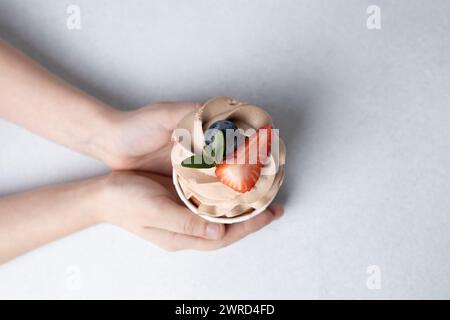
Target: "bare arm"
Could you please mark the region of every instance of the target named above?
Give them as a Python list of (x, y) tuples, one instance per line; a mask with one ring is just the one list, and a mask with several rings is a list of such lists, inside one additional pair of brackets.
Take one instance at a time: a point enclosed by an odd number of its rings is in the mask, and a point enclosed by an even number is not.
[(101, 159), (106, 157), (104, 146), (106, 138), (105, 133), (111, 132), (112, 117), (118, 112), (92, 97), (84, 93), (60, 79), (54, 76), (5, 42), (0, 39), (0, 118), (10, 121), (44, 137), (88, 155)]
[(187, 208), (179, 204), (174, 194), (171, 178), (153, 174), (121, 171), (105, 176), (82, 181), (42, 188), (32, 191), (0, 198), (0, 264), (44, 244), (99, 223), (110, 223), (127, 230), (169, 251), (186, 249), (211, 250), (226, 246), (265, 226), (283, 213), (283, 207), (274, 204), (267, 210), (251, 220), (225, 227), (224, 225), (211, 223), (190, 212)]
[(163, 154), (161, 150), (169, 145), (171, 132), (188, 112), (197, 107), (197, 103), (182, 102), (153, 104), (132, 112), (119, 111), (90, 96), (53, 75), (11, 46), (0, 39), (0, 118), (10, 121), (50, 140), (102, 161), (113, 169), (142, 169), (154, 171), (163, 168), (164, 173), (171, 173), (170, 163), (167, 148)]
[(98, 198), (100, 187), (100, 180), (93, 179), (84, 181), (49, 187), (0, 198), (0, 264), (12, 258), (44, 244), (93, 225), (99, 221), (97, 212), (95, 199)]

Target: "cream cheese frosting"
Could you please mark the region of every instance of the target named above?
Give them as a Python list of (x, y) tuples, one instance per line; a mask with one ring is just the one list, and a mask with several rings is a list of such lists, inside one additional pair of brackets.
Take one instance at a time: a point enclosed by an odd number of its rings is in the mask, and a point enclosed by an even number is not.
[[(171, 154), (171, 159), (174, 172), (174, 183), (179, 183), (180, 196), (186, 204), (186, 200), (194, 206), (198, 214), (216, 217), (224, 217), (229, 218), (251, 213), (267, 206), (273, 199), (277, 193), (283, 181), (286, 152), (284, 142), (278, 138), (278, 152), (271, 152), (269, 159), (262, 169), (262, 173), (255, 185), (250, 191), (243, 193), (238, 192), (223, 184), (215, 175), (215, 168), (203, 169), (194, 169), (181, 166), (181, 162), (195, 153), (200, 154), (205, 144), (204, 132), (217, 120), (231, 120), (241, 129), (246, 130), (250, 128), (257, 129), (269, 124), (273, 126), (271, 116), (257, 105), (242, 103), (235, 99), (227, 97), (218, 97), (210, 100), (196, 110), (188, 114), (180, 122), (172, 137), (174, 144)], [(192, 140), (186, 142), (184, 136), (180, 138), (180, 132), (188, 133)]]

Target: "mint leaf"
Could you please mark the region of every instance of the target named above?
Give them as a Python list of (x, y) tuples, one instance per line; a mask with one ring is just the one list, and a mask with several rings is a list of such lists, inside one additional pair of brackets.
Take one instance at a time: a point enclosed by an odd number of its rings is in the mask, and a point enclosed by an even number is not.
[(209, 161), (205, 163), (205, 159), (200, 155), (194, 155), (192, 156), (187, 158), (180, 163), (184, 167), (190, 168), (205, 169), (215, 167), (215, 163), (214, 162), (210, 163)]

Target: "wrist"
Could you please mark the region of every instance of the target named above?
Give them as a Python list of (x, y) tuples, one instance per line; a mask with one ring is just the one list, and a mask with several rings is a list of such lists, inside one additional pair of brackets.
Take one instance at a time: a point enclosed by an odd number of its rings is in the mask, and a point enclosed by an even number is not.
[(85, 196), (79, 198), (87, 200), (84, 203), (85, 211), (90, 213), (89, 214), (92, 224), (107, 223), (111, 221), (110, 217), (112, 214), (111, 210), (114, 209), (113, 199), (111, 199), (111, 190), (110, 175), (107, 175), (94, 178), (86, 181), (83, 190)]
[(106, 223), (120, 225), (122, 221), (121, 220), (128, 208), (128, 205), (126, 201), (122, 201), (122, 196), (127, 191), (125, 187), (129, 176), (129, 173), (125, 171), (114, 171), (106, 175), (96, 178), (92, 186), (92, 195), (93, 205), (91, 206), (93, 209), (93, 216), (97, 223)]
[(78, 197), (81, 201), (80, 202), (84, 208), (84, 212), (89, 216), (90, 222), (93, 225), (103, 223), (105, 222), (106, 210), (107, 206), (105, 200), (106, 187), (107, 185), (106, 180), (104, 176), (100, 176), (87, 180), (83, 182), (82, 194)]
[(119, 124), (125, 112), (111, 108), (106, 108), (98, 115), (98, 120), (92, 135), (89, 145), (90, 150), (89, 152), (92, 156), (101, 161), (111, 168), (115, 168), (115, 163), (119, 162), (120, 158), (115, 149), (115, 145), (119, 129)]

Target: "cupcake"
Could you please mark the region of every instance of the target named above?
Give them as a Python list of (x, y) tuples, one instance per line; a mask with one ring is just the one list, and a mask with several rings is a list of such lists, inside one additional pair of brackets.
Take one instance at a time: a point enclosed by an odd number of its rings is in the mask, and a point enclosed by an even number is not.
[(173, 169), (173, 181), (178, 194), (182, 200), (191, 211), (210, 221), (222, 223), (234, 223), (249, 219), (265, 210), (275, 197), (284, 179), (285, 146), (279, 135), (278, 129), (274, 128), (270, 115), (257, 105), (242, 103), (235, 99), (226, 97), (218, 97), (210, 100), (197, 109), (185, 116), (180, 122), (172, 137), (174, 143), (171, 154)]

